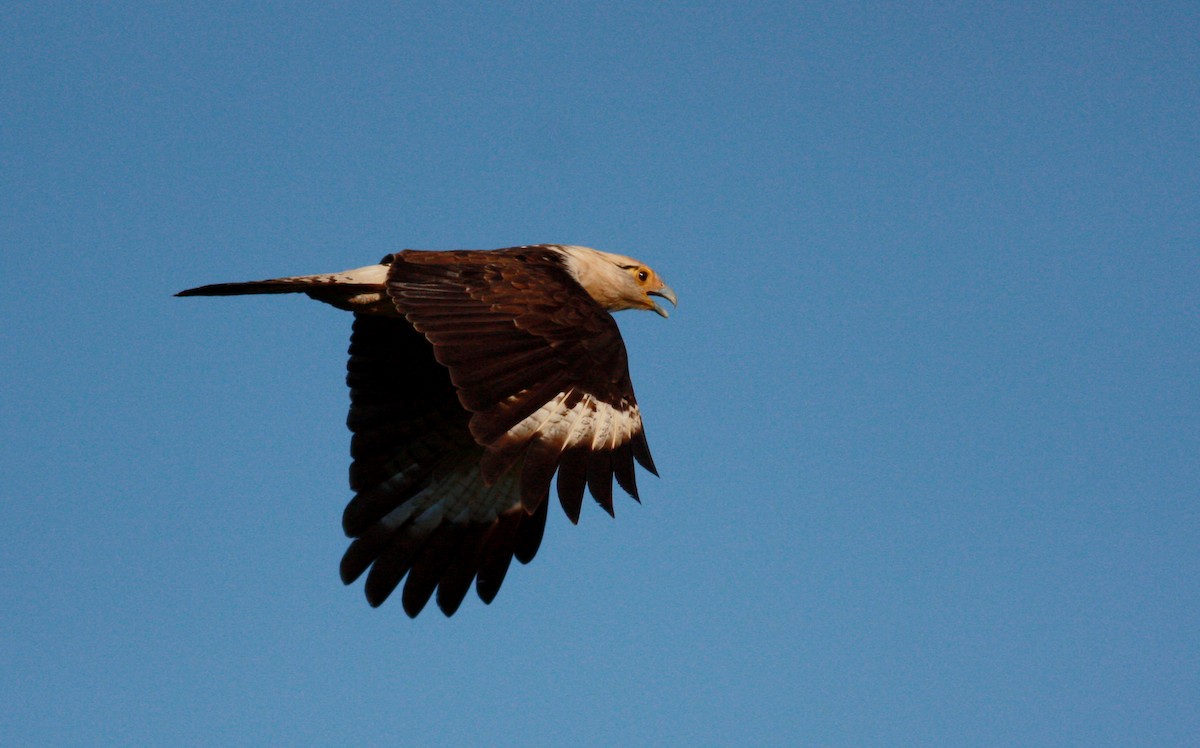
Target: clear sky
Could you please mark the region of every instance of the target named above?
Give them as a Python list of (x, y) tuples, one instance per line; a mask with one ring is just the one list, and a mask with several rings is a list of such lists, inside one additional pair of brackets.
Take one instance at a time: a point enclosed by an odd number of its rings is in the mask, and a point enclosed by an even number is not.
[[(12, 2), (0, 10), (0, 386), (0, 692), (0, 744), (310, 744), (1158, 746), (1200, 745), (1200, 7), (1195, 3), (696, 3), (96, 4)], [(344, 371), (350, 316), (302, 297), (175, 299), (172, 293), (196, 284), (355, 268), (402, 248), (488, 248), (538, 242), (580, 243), (637, 257), (661, 272), (681, 298), (669, 321), (634, 311), (618, 315), (661, 480), (642, 474), (643, 505), (621, 498), (613, 521), (590, 501), (577, 528), (554, 506), (537, 560), (513, 569), (491, 607), (471, 596), (452, 620), (431, 608), (411, 622), (394, 600), (375, 610), (337, 578), (348, 456)]]

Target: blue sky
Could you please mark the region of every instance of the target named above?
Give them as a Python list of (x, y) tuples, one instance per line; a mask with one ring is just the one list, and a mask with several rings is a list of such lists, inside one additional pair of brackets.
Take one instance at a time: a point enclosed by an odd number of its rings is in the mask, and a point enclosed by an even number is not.
[[(1194, 3), (983, 4), (438, 4), (14, 4), (0, 11), (1, 354), (0, 549), (0, 742), (7, 744), (364, 744), (1193, 745), (1200, 741), (1200, 185), (1200, 13)], [(352, 268), (402, 248), (487, 248), (535, 242), (581, 243), (638, 257), (662, 273), (681, 297), (673, 317), (619, 314), (660, 479), (642, 477), (643, 505), (618, 500), (615, 522), (590, 502), (576, 528), (554, 509), (538, 559), (512, 571), (491, 607), (471, 597), (449, 621), (432, 609), (411, 622), (394, 600), (375, 610), (337, 578), (348, 455), (344, 374), (349, 315), (302, 298), (173, 299), (189, 285)]]

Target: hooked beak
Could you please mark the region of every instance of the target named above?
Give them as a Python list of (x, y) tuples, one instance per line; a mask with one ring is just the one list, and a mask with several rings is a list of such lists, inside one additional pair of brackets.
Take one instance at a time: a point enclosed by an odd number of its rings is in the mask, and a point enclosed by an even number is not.
[[(677, 307), (677, 299), (674, 291), (664, 283), (661, 288), (653, 291), (648, 291), (648, 296), (658, 296), (670, 302), (673, 307)], [(651, 302), (652, 310), (664, 318), (668, 318), (668, 312), (659, 305), (655, 303)]]

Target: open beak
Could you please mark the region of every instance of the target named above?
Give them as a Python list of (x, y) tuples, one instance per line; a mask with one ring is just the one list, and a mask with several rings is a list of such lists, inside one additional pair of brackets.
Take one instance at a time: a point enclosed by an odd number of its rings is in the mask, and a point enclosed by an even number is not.
[[(648, 296), (658, 296), (670, 302), (673, 307), (677, 307), (677, 299), (674, 291), (664, 283), (661, 288), (653, 291), (648, 291)], [(664, 318), (668, 318), (668, 312), (659, 305), (652, 302), (652, 310)]]

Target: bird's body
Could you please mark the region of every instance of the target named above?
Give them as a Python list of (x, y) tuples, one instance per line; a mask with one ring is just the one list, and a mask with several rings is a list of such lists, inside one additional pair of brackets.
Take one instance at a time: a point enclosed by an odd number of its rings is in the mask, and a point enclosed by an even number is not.
[(380, 605), (407, 574), (401, 601), (408, 615), (415, 616), (437, 589), (437, 603), (447, 616), (455, 612), (474, 580), (481, 599), (492, 601), (513, 557), (528, 563), (540, 546), (552, 479), (557, 474), (557, 495), (571, 522), (577, 522), (585, 487), (611, 515), (613, 477), (636, 500), (634, 461), (655, 473), (628, 371), (625, 348), (610, 311), (641, 308), (667, 314), (650, 296), (676, 301), (673, 292), (647, 267), (629, 258), (571, 245), (538, 245), (490, 251), (402, 252), (387, 257), (379, 264), (338, 273), (206, 286), (181, 292), (180, 296), (301, 292), (355, 314), (347, 378), (351, 393), (351, 489), (356, 493), (343, 514), (343, 530), (354, 539), (342, 560), (341, 576), (348, 585), (368, 569), (365, 594), (372, 605)]

